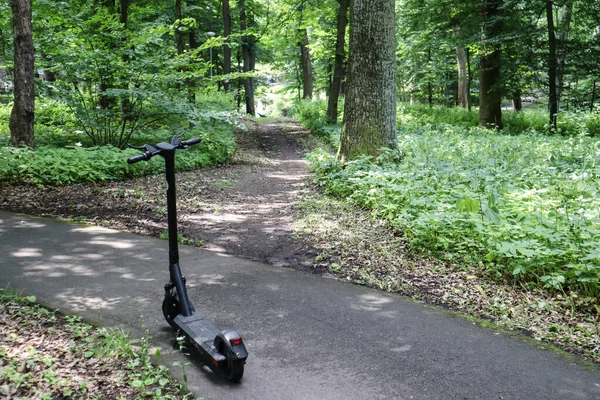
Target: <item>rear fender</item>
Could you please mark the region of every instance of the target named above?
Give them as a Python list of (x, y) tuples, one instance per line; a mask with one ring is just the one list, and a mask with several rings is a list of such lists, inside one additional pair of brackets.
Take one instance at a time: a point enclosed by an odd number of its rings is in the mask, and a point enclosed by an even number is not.
[[(215, 348), (219, 350), (223, 347), (225, 348), (225, 354), (222, 354), (227, 358), (234, 357), (234, 359), (245, 360), (248, 356), (246, 348), (243, 341), (240, 336), (236, 331), (232, 330), (224, 330), (217, 335), (214, 340), (214, 344)], [(231, 343), (235, 343), (235, 345)]]

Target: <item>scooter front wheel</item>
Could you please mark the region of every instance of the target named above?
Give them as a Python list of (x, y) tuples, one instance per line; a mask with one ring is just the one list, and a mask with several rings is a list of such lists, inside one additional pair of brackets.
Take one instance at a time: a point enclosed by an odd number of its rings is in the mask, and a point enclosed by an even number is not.
[(175, 317), (180, 313), (179, 301), (175, 296), (167, 295), (164, 299), (162, 305), (163, 316), (164, 316), (167, 322), (174, 330), (178, 330), (179, 328), (174, 321)]

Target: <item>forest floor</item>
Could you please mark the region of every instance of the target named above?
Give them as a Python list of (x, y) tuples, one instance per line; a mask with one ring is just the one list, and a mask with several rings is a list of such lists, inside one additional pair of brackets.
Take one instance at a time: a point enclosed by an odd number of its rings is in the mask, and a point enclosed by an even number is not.
[[(247, 129), (237, 133), (238, 149), (231, 163), (222, 167), (181, 173), (177, 175), (178, 212), (181, 242), (277, 266), (299, 269), (402, 294), (488, 321), (502, 330), (523, 332), (540, 343), (551, 344), (568, 351), (585, 355), (598, 363), (600, 359), (600, 308), (595, 304), (581, 304), (576, 297), (554, 296), (539, 288), (527, 288), (494, 279), (482, 269), (463, 269), (415, 254), (398, 232), (361, 210), (344, 202), (326, 197), (312, 184), (304, 158), (305, 152), (317, 145), (315, 139), (298, 124), (287, 121), (247, 122)], [(166, 237), (165, 183), (162, 176), (151, 176), (120, 182), (111, 182), (98, 185), (48, 186), (44, 187), (0, 185), (0, 209), (85, 222), (156, 237)]]

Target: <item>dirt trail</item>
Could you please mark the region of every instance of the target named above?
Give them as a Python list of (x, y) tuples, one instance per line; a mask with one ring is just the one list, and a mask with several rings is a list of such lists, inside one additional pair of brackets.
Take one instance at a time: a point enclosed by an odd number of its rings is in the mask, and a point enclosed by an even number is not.
[[(205, 249), (233, 254), (279, 266), (311, 268), (316, 254), (301, 243), (299, 238), (294, 238), (294, 204), (310, 189), (305, 185), (308, 174), (307, 166), (303, 158), (303, 150), (298, 140), (308, 134), (298, 125), (290, 124), (285, 125), (266, 122), (257, 129), (252, 129), (240, 141), (242, 148), (237, 163), (211, 172), (206, 178), (212, 181), (201, 197), (202, 204), (199, 208), (189, 204), (186, 193), (181, 193), (180, 198), (183, 203), (181, 221), (183, 235), (203, 240)], [(188, 176), (181, 177), (184, 182)]]
[[(294, 205), (309, 188), (306, 184), (308, 172), (303, 156), (304, 152), (302, 143), (309, 139), (309, 134), (300, 125), (289, 122), (264, 122), (260, 124), (247, 122), (248, 129), (237, 134), (239, 147), (231, 164), (213, 169), (205, 169), (177, 174), (178, 215), (180, 232), (188, 243), (202, 244), (204, 248), (275, 265), (314, 271), (313, 264), (316, 252), (294, 235)], [(0, 209), (31, 214), (86, 220), (102, 225), (152, 236), (161, 236), (166, 230), (165, 182), (161, 175), (98, 185), (79, 185), (40, 188), (28, 185), (13, 186), (0, 183)]]

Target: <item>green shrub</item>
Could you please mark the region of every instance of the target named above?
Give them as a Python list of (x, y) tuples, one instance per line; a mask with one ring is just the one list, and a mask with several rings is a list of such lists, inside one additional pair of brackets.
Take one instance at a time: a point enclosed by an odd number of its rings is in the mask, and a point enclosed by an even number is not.
[[(131, 149), (121, 150), (112, 146), (88, 147), (73, 145), (60, 148), (42, 145), (33, 150), (21, 148), (0, 147), (0, 180), (14, 183), (23, 182), (39, 185), (51, 184), (58, 185), (119, 180), (142, 175), (161, 173), (164, 169), (164, 163), (158, 159), (132, 165), (126, 163), (127, 158), (139, 154), (138, 150)], [(221, 124), (210, 126), (202, 130), (198, 129), (186, 135), (186, 137), (200, 136), (204, 139), (202, 143), (177, 153), (176, 170), (188, 170), (208, 166), (221, 164), (231, 157), (236, 147), (231, 125)], [(162, 141), (168, 141), (173, 133), (166, 130), (159, 130), (145, 137), (147, 143), (152, 144)]]
[(600, 139), (585, 137), (568, 138), (536, 134), (509, 136), (478, 128), (466, 129), (449, 125), (423, 125), (399, 130), (399, 152), (387, 152), (377, 158), (367, 157), (342, 165), (331, 155), (320, 150), (310, 156), (311, 167), (319, 182), (328, 193), (345, 198), (369, 209), (403, 231), (415, 249), (429, 252), (462, 266), (484, 265), (488, 269), (508, 278), (529, 282), (558, 291), (569, 289), (597, 297), (600, 293), (600, 253), (597, 246), (600, 241), (600, 194), (598, 181), (600, 177)]
[(341, 131), (341, 125), (329, 125), (327, 121), (327, 103), (322, 100), (313, 101), (307, 100), (303, 100), (295, 104), (295, 109), (300, 123), (314, 134), (321, 138), (328, 145), (335, 148), (339, 147), (339, 139)]
[[(399, 103), (397, 117), (399, 125), (410, 129), (416, 129), (424, 124), (435, 126), (445, 124), (469, 128), (478, 127), (478, 114), (476, 110), (470, 112), (459, 107), (451, 108), (440, 106), (429, 107), (428, 105), (418, 104)], [(510, 110), (503, 112), (502, 117), (504, 128), (502, 133), (511, 135), (536, 133), (545, 134), (549, 132), (549, 117), (547, 111), (540, 109), (528, 109), (518, 112)], [(557, 129), (559, 134), (565, 136), (575, 136), (582, 135), (593, 136), (600, 135), (600, 115), (596, 113), (584, 112), (560, 112), (558, 116)]]
[(327, 103), (322, 100), (317, 100), (313, 101), (309, 100), (303, 100), (295, 103), (295, 113), (297, 114), (299, 122), (314, 133), (318, 133), (321, 128), (327, 124), (327, 119), (326, 115), (327, 109)]

